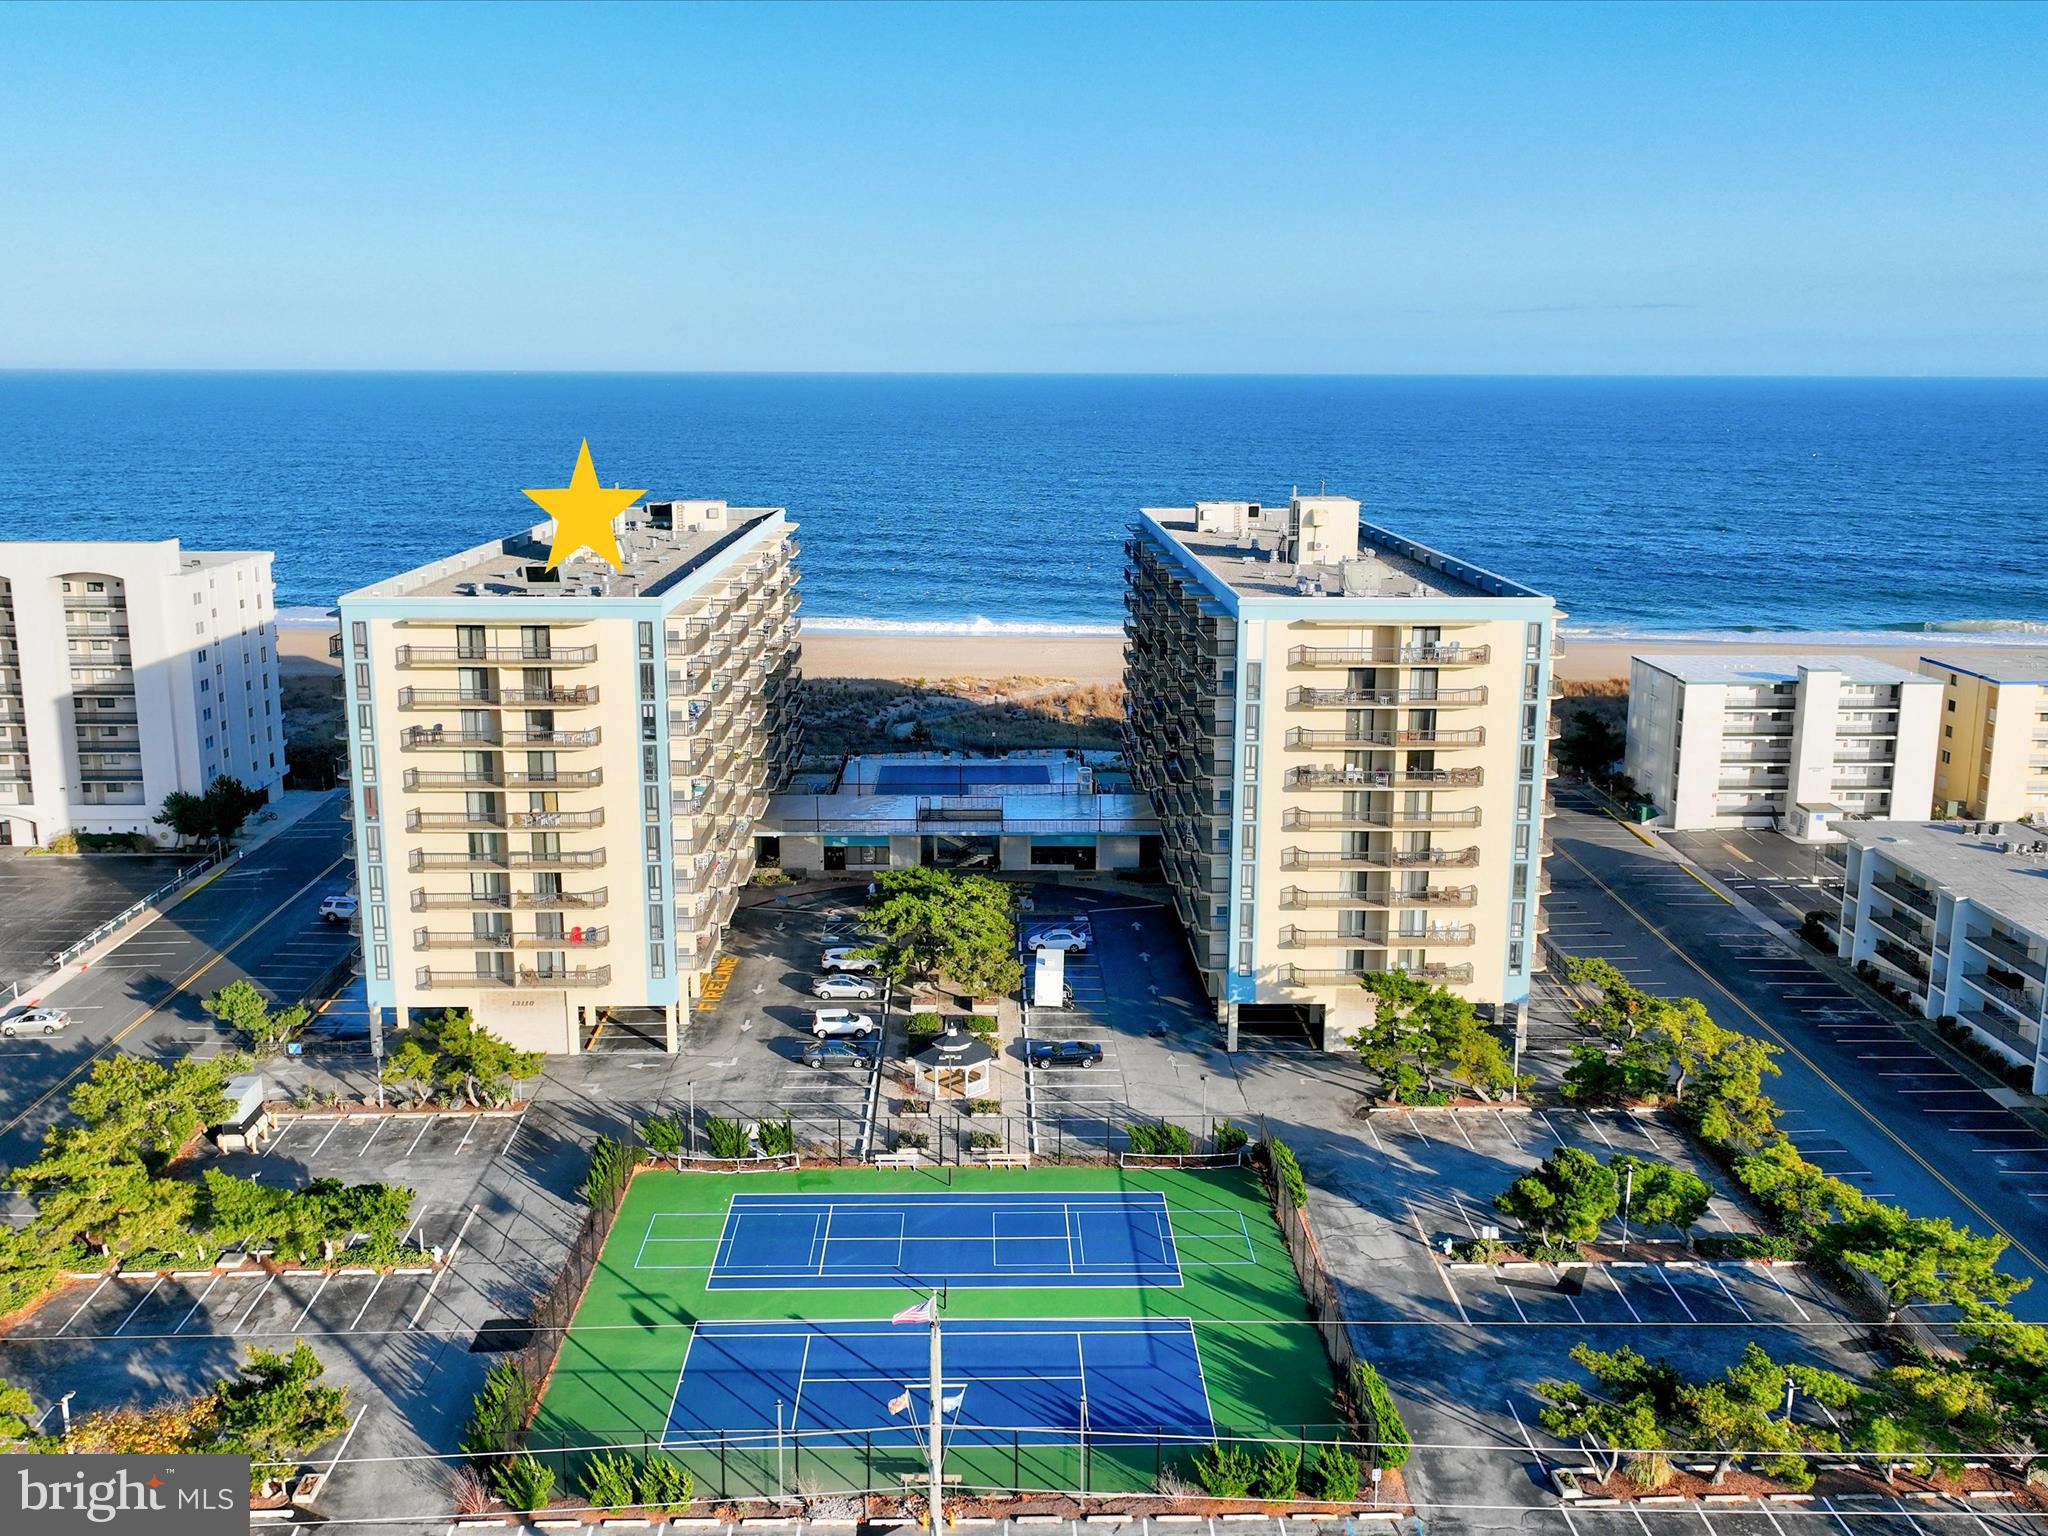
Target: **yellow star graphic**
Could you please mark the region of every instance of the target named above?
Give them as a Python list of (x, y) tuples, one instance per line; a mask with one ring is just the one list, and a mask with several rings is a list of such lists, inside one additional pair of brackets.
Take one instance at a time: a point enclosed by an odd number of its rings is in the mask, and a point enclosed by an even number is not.
[(522, 492), (556, 520), (547, 568), (552, 569), (564, 559), (586, 546), (619, 570), (624, 566), (613, 528), (613, 519), (645, 494), (644, 489), (605, 488), (599, 484), (586, 438), (582, 443), (569, 486), (557, 488), (526, 489)]

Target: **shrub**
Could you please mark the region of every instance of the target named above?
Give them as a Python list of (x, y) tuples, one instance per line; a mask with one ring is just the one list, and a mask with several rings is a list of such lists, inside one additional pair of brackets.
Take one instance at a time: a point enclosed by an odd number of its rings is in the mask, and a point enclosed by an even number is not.
[(1214, 1150), (1219, 1153), (1227, 1153), (1240, 1150), (1249, 1143), (1250, 1137), (1247, 1129), (1225, 1120), (1216, 1126), (1213, 1136)]
[(1578, 1243), (1567, 1240), (1557, 1241), (1535, 1240), (1525, 1242), (1522, 1249), (1527, 1257), (1538, 1262), (1552, 1264), (1568, 1264), (1580, 1262), (1584, 1256)]
[(1003, 1107), (1001, 1100), (989, 1098), (978, 1098), (969, 1102), (968, 1109), (971, 1114), (979, 1116), (993, 1116), (1002, 1114)]
[(504, 1358), (491, 1363), (474, 1398), (468, 1424), (458, 1444), (463, 1453), (475, 1458), (489, 1457), (510, 1449), (524, 1423), (526, 1412), (532, 1401), (532, 1384), (516, 1360)]
[(640, 1149), (636, 1143), (600, 1134), (592, 1145), (589, 1167), (581, 1187), (582, 1197), (593, 1207), (609, 1204), (622, 1192), (639, 1160)]
[(1834, 927), (1836, 914), (1820, 910), (1810, 910), (1803, 915), (1798, 930), (1800, 937), (1816, 948), (1833, 950), (1834, 946)]
[(460, 1516), (475, 1516), (484, 1514), (489, 1510), (493, 1497), (489, 1486), (472, 1467), (460, 1467), (453, 1472), (450, 1479), (450, 1493), (453, 1512)]
[(990, 1130), (974, 1130), (967, 1136), (967, 1145), (973, 1150), (993, 1150), (1002, 1146), (1004, 1139), (1001, 1134)]
[(674, 1510), (688, 1507), (694, 1495), (694, 1479), (689, 1470), (667, 1456), (657, 1454), (650, 1457), (641, 1465), (638, 1482), (639, 1503), (650, 1509)]
[(1452, 1257), (1461, 1262), (1490, 1264), (1500, 1262), (1510, 1250), (1509, 1246), (1504, 1240), (1480, 1237), (1461, 1240), (1455, 1243), (1451, 1251)]
[(651, 1116), (642, 1124), (642, 1137), (648, 1148), (659, 1156), (676, 1157), (683, 1151), (684, 1129), (678, 1116)]
[(532, 1512), (544, 1508), (552, 1497), (555, 1480), (554, 1472), (532, 1456), (522, 1454), (502, 1464), (496, 1471), (495, 1478), (501, 1496), (511, 1508), (524, 1512)]
[(1395, 1470), (1404, 1465), (1410, 1454), (1412, 1442), (1392, 1396), (1376, 1369), (1367, 1361), (1354, 1362), (1351, 1373), (1351, 1385), (1358, 1408), (1376, 1448), (1375, 1453), (1378, 1464)]
[(1362, 1470), (1359, 1460), (1343, 1444), (1334, 1443), (1318, 1446), (1309, 1458), (1304, 1470), (1305, 1483), (1313, 1496), (1335, 1502), (1349, 1502), (1356, 1499), (1361, 1482)]
[(633, 1459), (623, 1454), (599, 1454), (591, 1457), (586, 1463), (579, 1481), (580, 1489), (588, 1504), (603, 1509), (620, 1509), (635, 1503), (637, 1481)]
[(758, 1123), (757, 1134), (761, 1150), (764, 1154), (781, 1155), (795, 1153), (796, 1146), (792, 1123), (787, 1117), (779, 1121), (763, 1121)]
[(984, 1014), (976, 1013), (965, 1016), (964, 1022), (969, 1032), (984, 1039), (991, 1038), (997, 1033), (998, 1023), (997, 1018)]
[(750, 1149), (749, 1140), (744, 1127), (737, 1121), (726, 1117), (708, 1116), (704, 1124), (707, 1143), (715, 1158), (736, 1159), (746, 1157)]
[(1143, 1154), (1186, 1154), (1192, 1151), (1192, 1138), (1183, 1126), (1164, 1121), (1136, 1121), (1127, 1124), (1125, 1128), (1131, 1151)]
[(899, 1113), (907, 1115), (924, 1115), (930, 1112), (931, 1105), (928, 1099), (920, 1097), (903, 1098), (899, 1103)]
[(912, 1014), (906, 1024), (906, 1035), (910, 1040), (928, 1039), (944, 1033), (944, 1021), (940, 1014), (933, 1012), (918, 1012)]
[(913, 1130), (903, 1130), (894, 1134), (893, 1150), (924, 1150), (930, 1146), (930, 1138), (927, 1132)]
[(1217, 1442), (1194, 1457), (1192, 1464), (1193, 1474), (1205, 1493), (1217, 1498), (1242, 1498), (1249, 1495), (1258, 1477), (1258, 1465), (1252, 1454), (1242, 1447)]
[(1299, 1491), (1302, 1456), (1300, 1447), (1290, 1444), (1272, 1444), (1265, 1447), (1258, 1460), (1255, 1487), (1259, 1497), (1272, 1500), (1293, 1500)]
[(1749, 1259), (1792, 1260), (1799, 1255), (1799, 1242), (1795, 1237), (1785, 1234), (1742, 1233), (1705, 1235), (1695, 1239), (1694, 1246), (1700, 1257), (1711, 1260), (1734, 1260)]
[(1273, 1179), (1289, 1204), (1296, 1209), (1304, 1208), (1307, 1202), (1306, 1184), (1297, 1160), (1289, 1147), (1277, 1138), (1270, 1138), (1264, 1143)]

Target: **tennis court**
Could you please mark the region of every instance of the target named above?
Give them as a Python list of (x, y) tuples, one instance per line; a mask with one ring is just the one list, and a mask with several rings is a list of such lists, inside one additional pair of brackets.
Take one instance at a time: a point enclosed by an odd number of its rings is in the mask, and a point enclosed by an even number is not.
[[(954, 1445), (1054, 1444), (1074, 1439), (1084, 1425), (1097, 1443), (1158, 1434), (1206, 1439), (1214, 1432), (1194, 1331), (1188, 1319), (1135, 1318), (1052, 1323), (1022, 1318), (942, 1323), (947, 1439)], [(871, 1435), (881, 1447), (912, 1446), (930, 1411), (927, 1328), (868, 1320), (836, 1322), (703, 1322), (694, 1329), (662, 1442), (670, 1448), (715, 1445), (721, 1438), (784, 1433), (803, 1437)], [(892, 1413), (888, 1405), (902, 1394), (910, 1399), (907, 1411)]]
[(1053, 1196), (1011, 1191), (817, 1195), (739, 1194), (724, 1211), (656, 1213), (634, 1259), (637, 1270), (709, 1267), (706, 1285), (709, 1290), (889, 1288), (946, 1284), (996, 1287), (1182, 1285), (1182, 1246), (1191, 1264), (1256, 1264), (1243, 1214), (1233, 1209), (1173, 1210), (1157, 1191), (1084, 1192)]
[(1262, 1185), (1252, 1168), (1089, 1167), (994, 1170), (806, 1169), (748, 1175), (644, 1171), (629, 1188), (548, 1381), (527, 1445), (572, 1485), (590, 1447), (612, 1445), (683, 1462), (707, 1496), (898, 1488), (924, 1465), (910, 1431), (911, 1414), (928, 1414), (928, 1329), (889, 1319), (943, 1284), (942, 1370), (951, 1442), (947, 1469), (970, 1488), (1146, 1490), (1215, 1434), (1330, 1440), (1340, 1433), (1328, 1364)]

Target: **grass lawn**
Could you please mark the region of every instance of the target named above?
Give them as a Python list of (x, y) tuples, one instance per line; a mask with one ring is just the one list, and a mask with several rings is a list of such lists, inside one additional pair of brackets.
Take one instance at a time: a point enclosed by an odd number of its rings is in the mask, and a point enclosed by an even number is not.
[[(633, 1181), (552, 1374), (528, 1444), (573, 1484), (577, 1456), (559, 1448), (616, 1445), (644, 1455), (667, 1444), (707, 1496), (892, 1488), (924, 1460), (883, 1402), (904, 1385), (923, 1393), (924, 1328), (876, 1326), (924, 1294), (905, 1277), (953, 1271), (941, 1333), (955, 1340), (945, 1382), (967, 1386), (946, 1463), (963, 1486), (1142, 1491), (1193, 1452), (1186, 1432), (1330, 1439), (1341, 1433), (1326, 1359), (1258, 1177), (1251, 1169), (1040, 1168), (1027, 1170), (811, 1170), (769, 1174), (643, 1173)], [(957, 1238), (913, 1235), (932, 1215)]]

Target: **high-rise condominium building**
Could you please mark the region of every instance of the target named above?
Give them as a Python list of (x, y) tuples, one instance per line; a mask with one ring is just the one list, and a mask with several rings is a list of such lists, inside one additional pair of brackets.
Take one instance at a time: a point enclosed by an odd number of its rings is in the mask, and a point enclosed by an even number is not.
[(1127, 545), (1126, 637), (1129, 759), (1160, 820), (1164, 869), (1198, 967), (1234, 1049), (1239, 1029), (1304, 1028), (1329, 1043), (1366, 1014), (1362, 973), (1401, 969), (1520, 1019), (1536, 965), (1555, 612), (1552, 599), (1360, 520), (1355, 499), (1297, 495), (1284, 507), (1221, 501), (1143, 512)]
[(753, 823), (792, 768), (800, 741), (795, 527), (783, 511), (700, 500), (646, 503), (625, 513), (618, 528), (623, 571), (586, 554), (546, 570), (552, 523), (344, 595), (340, 608), (368, 1001), (375, 1015), (459, 1007), (524, 1048), (574, 1053), (603, 1018), (643, 1024), (675, 1048), (678, 1030), (714, 961), (754, 858)]
[(65, 833), (137, 833), (168, 842), (173, 835), (153, 820), (169, 792), (202, 793), (215, 778), (230, 774), (252, 788), (274, 793), (283, 782), (285, 757), (275, 637), (270, 552), (191, 551), (167, 540), (0, 543), (0, 842), (32, 845)]
[(1919, 669), (1943, 685), (1941, 725), (1932, 796), (1939, 811), (1979, 818), (2048, 820), (2048, 650), (1977, 647), (1961, 653), (1922, 656)]
[(1940, 688), (1932, 679), (1857, 655), (1788, 656), (1639, 655), (1633, 658), (1627, 729), (1626, 771), (1673, 829), (1773, 828), (1806, 843), (1839, 840), (1829, 824), (1842, 817), (1921, 819), (1930, 814)]

